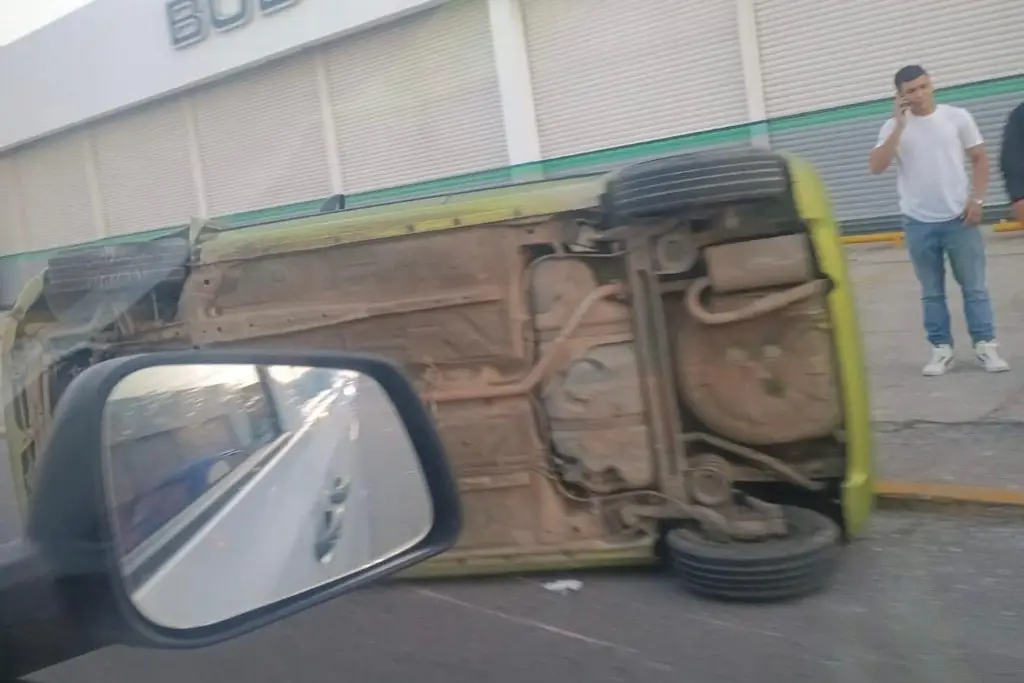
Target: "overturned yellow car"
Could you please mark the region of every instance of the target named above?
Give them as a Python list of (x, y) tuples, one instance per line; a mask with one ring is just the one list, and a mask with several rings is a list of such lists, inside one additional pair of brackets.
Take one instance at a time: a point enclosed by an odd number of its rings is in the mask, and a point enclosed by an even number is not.
[(61, 392), (81, 369), (110, 357), (160, 349), (210, 346), (340, 348), (384, 354), (403, 363), (431, 408), (459, 478), (466, 522), (457, 549), (416, 568), (416, 574), (453, 575), (637, 564), (666, 559), (688, 588), (712, 596), (741, 599), (786, 599), (826, 585), (844, 540), (862, 532), (872, 509), (873, 452), (858, 324), (839, 235), (822, 182), (810, 166), (796, 158), (750, 150), (677, 156), (640, 162), (617, 171), (347, 210), (231, 230), (197, 219), (188, 233), (147, 242), (73, 249), (51, 258), (47, 269), (24, 290), (4, 332), (7, 439), (22, 502), (31, 494), (32, 471)]

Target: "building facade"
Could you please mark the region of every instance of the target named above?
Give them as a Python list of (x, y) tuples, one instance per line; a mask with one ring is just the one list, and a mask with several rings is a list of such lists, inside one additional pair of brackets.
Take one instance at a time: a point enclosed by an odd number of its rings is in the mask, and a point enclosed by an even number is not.
[[(197, 214), (238, 222), (308, 210), (333, 194), (345, 194), (352, 205), (507, 182), (518, 177), (556, 177), (668, 152), (756, 144), (805, 155), (823, 172), (843, 224), (850, 230), (891, 220), (896, 210), (894, 179), (868, 175), (866, 156), (891, 108), (892, 74), (902, 64), (919, 62), (932, 72), (945, 100), (966, 106), (975, 114), (993, 154), (1007, 113), (1024, 95), (1024, 33), (1005, 29), (1019, 21), (1020, 0), (958, 2), (863, 0), (202, 0), (96, 0), (78, 11), (0, 50), (0, 270), (0, 304), (8, 305), (54, 249), (100, 240), (135, 239), (181, 225)], [(1003, 204), (1002, 188), (994, 181), (990, 201)]]

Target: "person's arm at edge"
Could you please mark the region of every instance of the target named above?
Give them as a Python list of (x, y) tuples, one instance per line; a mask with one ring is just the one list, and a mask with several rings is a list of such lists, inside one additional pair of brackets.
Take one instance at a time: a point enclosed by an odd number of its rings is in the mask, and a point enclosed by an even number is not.
[(1002, 146), (1000, 158), (1002, 175), (1014, 217), (1018, 221), (1024, 223), (1024, 102), (1013, 110), (1007, 120), (1003, 133)]

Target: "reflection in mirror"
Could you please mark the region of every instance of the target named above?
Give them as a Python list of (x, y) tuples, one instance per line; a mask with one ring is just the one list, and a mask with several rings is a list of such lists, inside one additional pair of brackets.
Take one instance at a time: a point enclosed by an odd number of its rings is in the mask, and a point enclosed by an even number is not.
[(385, 391), (369, 376), (337, 369), (217, 364), (146, 367), (122, 379), (108, 397), (104, 410), (106, 491), (123, 579), (134, 606), (153, 624), (183, 630), (221, 622), (347, 575), (396, 554), (423, 538), (434, 523), (429, 489), (405, 427)]

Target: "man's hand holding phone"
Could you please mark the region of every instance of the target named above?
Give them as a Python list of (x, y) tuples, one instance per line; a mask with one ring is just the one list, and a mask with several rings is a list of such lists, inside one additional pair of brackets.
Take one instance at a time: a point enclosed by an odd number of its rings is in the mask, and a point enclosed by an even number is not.
[(893, 117), (899, 125), (903, 125), (906, 120), (906, 114), (909, 106), (905, 98), (901, 95), (896, 95), (894, 101), (894, 108)]

